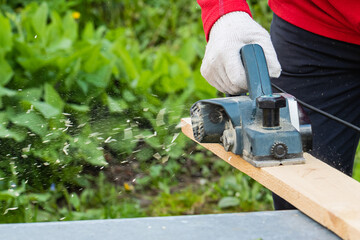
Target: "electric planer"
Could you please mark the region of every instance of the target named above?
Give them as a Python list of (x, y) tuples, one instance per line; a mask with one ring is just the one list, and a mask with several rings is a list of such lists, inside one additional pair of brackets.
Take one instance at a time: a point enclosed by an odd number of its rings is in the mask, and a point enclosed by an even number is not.
[(248, 89), (248, 94), (245, 95), (203, 100), (197, 102), (192, 106), (190, 111), (193, 131), (195, 139), (199, 142), (204, 143), (218, 143), (222, 144), (226, 151), (230, 151), (240, 156), (253, 165), (257, 167), (266, 167), (273, 166), (306, 163), (302, 153), (311, 150), (312, 140), (312, 135), (310, 122), (303, 110), (292, 95), (282, 93), (278, 94), (273, 94), (269, 75), (265, 57), (261, 46), (254, 44), (249, 44), (241, 48), (240, 53), (241, 59), (245, 69)]

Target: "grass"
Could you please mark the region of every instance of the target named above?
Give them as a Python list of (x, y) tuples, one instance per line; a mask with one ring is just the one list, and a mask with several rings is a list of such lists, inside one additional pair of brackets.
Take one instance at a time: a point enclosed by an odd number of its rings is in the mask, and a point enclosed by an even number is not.
[(355, 155), (354, 166), (353, 174), (353, 178), (358, 181), (360, 181), (360, 144), (359, 144)]

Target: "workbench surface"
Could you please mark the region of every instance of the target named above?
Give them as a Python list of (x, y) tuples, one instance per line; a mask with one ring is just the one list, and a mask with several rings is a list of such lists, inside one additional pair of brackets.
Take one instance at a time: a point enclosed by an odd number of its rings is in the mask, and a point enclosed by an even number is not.
[(200, 215), (142, 218), (97, 220), (70, 221), (39, 223), (0, 224), (0, 239), (5, 239), (9, 240), (18, 239), (54, 240), (75, 239), (87, 240), (98, 239), (103, 240), (116, 239), (137, 240), (152, 239), (156, 240), (183, 239), (209, 240), (214, 239), (218, 240), (222, 239), (226, 240), (237, 239), (255, 240), (308, 239), (324, 239), (328, 240), (339, 239), (335, 234), (320, 225), (297, 210), (289, 210), (287, 211), (274, 211), (242, 213)]

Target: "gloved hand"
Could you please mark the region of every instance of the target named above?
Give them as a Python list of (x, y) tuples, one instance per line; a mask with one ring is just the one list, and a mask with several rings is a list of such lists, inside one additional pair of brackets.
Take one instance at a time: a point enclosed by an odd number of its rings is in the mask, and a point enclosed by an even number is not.
[(213, 86), (222, 92), (234, 95), (247, 91), (246, 76), (239, 52), (242, 46), (249, 44), (258, 44), (263, 48), (269, 71), (270, 77), (279, 77), (281, 72), (281, 67), (278, 61), (276, 53), (270, 39), (269, 33), (257, 23), (245, 12), (231, 12), (218, 19), (212, 27), (210, 32), (208, 44), (207, 44), (204, 58), (201, 67), (201, 73), (206, 80)]

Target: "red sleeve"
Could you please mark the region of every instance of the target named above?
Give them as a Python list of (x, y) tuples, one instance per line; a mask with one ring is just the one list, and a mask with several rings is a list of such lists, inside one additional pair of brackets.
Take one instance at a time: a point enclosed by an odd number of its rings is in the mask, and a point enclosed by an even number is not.
[(201, 8), (202, 12), (202, 18), (204, 30), (206, 38), (206, 40), (208, 40), (208, 36), (212, 26), (220, 17), (230, 12), (238, 11), (247, 12), (251, 17), (251, 13), (248, 5), (245, 0), (197, 0), (197, 1)]

